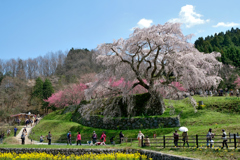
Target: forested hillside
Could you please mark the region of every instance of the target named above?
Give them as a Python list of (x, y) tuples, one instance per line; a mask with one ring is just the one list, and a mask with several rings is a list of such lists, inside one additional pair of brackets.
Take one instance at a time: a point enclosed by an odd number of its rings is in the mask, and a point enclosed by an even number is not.
[(240, 67), (240, 29), (238, 28), (234, 29), (233, 27), (232, 29), (225, 32), (215, 33), (214, 35), (208, 36), (204, 38), (203, 37), (199, 37), (195, 42), (195, 46), (198, 50), (202, 52), (209, 53), (213, 51), (221, 52), (222, 56), (219, 60), (223, 62), (224, 64), (228, 64), (232, 65), (236, 67)]
[(88, 49), (75, 49), (74, 51), (73, 47), (69, 52), (63, 64), (64, 65), (59, 65), (56, 70), (56, 75), (63, 77), (65, 77), (68, 83), (76, 82), (77, 79), (82, 78), (83, 75), (91, 73), (97, 73), (101, 71), (102, 68), (103, 67), (95, 63), (94, 57), (96, 53), (97, 52), (93, 50), (89, 51)]
[(70, 83), (74, 83), (79, 81), (83, 81), (84, 78), (90, 80), (96, 73), (100, 71), (102, 67), (96, 64), (93, 58), (96, 51), (90, 51), (86, 49), (72, 49), (67, 53), (60, 51), (53, 53), (49, 53), (44, 56), (40, 56), (36, 58), (30, 58), (26, 60), (19, 59), (1, 60), (0, 58), (0, 119), (9, 117), (9, 115), (29, 111), (42, 113), (46, 112), (53, 108), (42, 100), (47, 98), (52, 95), (47, 95), (40, 93), (44, 91), (44, 84), (49, 85), (51, 89), (50, 94), (64, 88)]

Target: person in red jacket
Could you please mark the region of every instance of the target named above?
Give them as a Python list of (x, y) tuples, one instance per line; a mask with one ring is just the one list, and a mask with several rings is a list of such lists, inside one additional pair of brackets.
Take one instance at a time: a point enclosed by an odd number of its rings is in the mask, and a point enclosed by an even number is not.
[(80, 132), (78, 132), (77, 139), (77, 145), (80, 144), (81, 146), (81, 136)]
[(104, 132), (103, 131), (100, 139), (101, 140), (103, 141), (101, 142), (106, 142), (106, 136)]

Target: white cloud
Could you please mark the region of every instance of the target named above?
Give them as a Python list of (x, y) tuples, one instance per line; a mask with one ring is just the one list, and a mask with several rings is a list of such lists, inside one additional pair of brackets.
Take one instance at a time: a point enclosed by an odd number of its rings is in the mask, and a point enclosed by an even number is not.
[(136, 28), (147, 28), (151, 26), (153, 22), (150, 18), (149, 20), (144, 18), (140, 20), (137, 24), (137, 26), (132, 28), (131, 30), (134, 30)]
[(191, 5), (187, 5), (182, 7), (181, 6), (181, 11), (179, 13), (179, 18), (170, 19), (169, 22), (171, 22), (176, 23), (176, 22), (185, 24), (187, 28), (189, 28), (196, 25), (203, 24), (204, 24), (210, 21), (208, 18), (207, 20), (201, 19), (202, 15), (195, 12), (195, 7)]
[(217, 23), (219, 24), (212, 26), (215, 27), (232, 27), (239, 26), (240, 24), (239, 23), (229, 22), (226, 23), (222, 22)]

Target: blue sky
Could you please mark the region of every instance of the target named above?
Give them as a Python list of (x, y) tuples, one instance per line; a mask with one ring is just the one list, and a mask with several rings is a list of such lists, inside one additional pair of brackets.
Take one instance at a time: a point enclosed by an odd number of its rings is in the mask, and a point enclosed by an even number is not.
[(226, 1), (220, 0), (139, 0), (89, 0), (87, 1), (73, 0), (2, 0), (0, 2), (0, 59), (23, 58), (21, 59), (34, 58), (41, 55), (42, 56), (49, 52), (55, 52), (59, 50), (65, 51), (74, 48), (82, 48), (95, 49), (97, 45), (106, 42), (112, 42), (113, 39), (126, 38), (132, 33), (132, 28), (137, 27), (146, 27), (157, 24), (163, 24), (169, 21), (182, 23), (182, 30), (185, 35), (192, 33), (196, 35), (192, 40), (193, 43), (198, 37), (206, 36), (233, 28), (240, 27), (240, 17), (239, 0), (230, 0)]

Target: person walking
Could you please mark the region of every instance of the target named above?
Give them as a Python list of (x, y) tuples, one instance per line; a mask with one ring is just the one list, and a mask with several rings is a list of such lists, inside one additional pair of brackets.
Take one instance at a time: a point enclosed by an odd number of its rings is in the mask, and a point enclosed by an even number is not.
[(139, 142), (138, 145), (140, 148), (141, 146), (141, 141), (143, 136), (144, 138), (144, 134), (140, 131), (139, 132), (137, 138)]
[(124, 136), (122, 133), (122, 131), (120, 131), (119, 135), (120, 141), (120, 145), (122, 143)]
[(92, 140), (93, 140), (93, 144), (95, 144), (97, 140), (97, 133), (96, 135), (95, 131), (93, 131)]
[(81, 145), (81, 136), (80, 132), (78, 132), (77, 139), (77, 146), (78, 144)]
[(227, 139), (227, 135), (224, 129), (222, 129), (223, 135), (222, 136), (223, 140), (222, 145), (222, 149), (224, 148), (224, 144), (228, 150)]
[(25, 143), (25, 133), (23, 131), (21, 137), (22, 141), (22, 145), (26, 144)]
[(206, 138), (207, 136), (207, 146), (209, 149), (209, 145), (211, 149), (213, 144), (214, 133), (212, 133), (212, 129), (210, 128), (208, 132)]
[(51, 141), (52, 135), (50, 131), (49, 132), (47, 136), (48, 141), (48, 145), (51, 145)]
[(182, 139), (184, 143), (183, 144), (183, 148), (185, 145), (186, 142), (188, 147), (189, 147), (188, 139), (188, 135), (187, 132), (183, 132), (182, 135), (183, 139)]
[(100, 140), (103, 140), (101, 141), (105, 143), (106, 141), (106, 135), (103, 131), (102, 134), (100, 138)]
[(26, 137), (27, 135), (27, 131), (25, 127), (23, 130), (23, 132), (25, 135)]
[(25, 122), (26, 124), (26, 128), (28, 124), (28, 119), (27, 118)]
[(72, 145), (71, 140), (71, 131), (69, 131), (67, 135), (67, 144), (68, 144)]
[(18, 130), (16, 126), (15, 125), (14, 132), (14, 137), (16, 137), (17, 130)]
[(33, 121), (34, 120), (30, 119), (29, 120), (31, 124), (31, 128), (32, 127)]
[(178, 135), (177, 131), (176, 129), (174, 134), (173, 132), (174, 143), (175, 147), (178, 147), (179, 133)]

